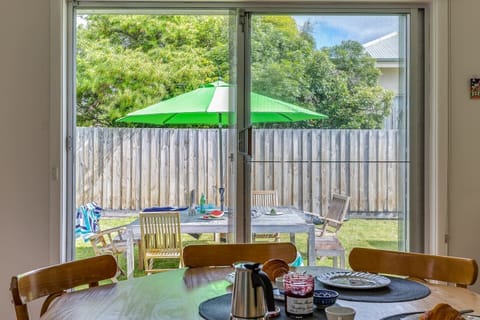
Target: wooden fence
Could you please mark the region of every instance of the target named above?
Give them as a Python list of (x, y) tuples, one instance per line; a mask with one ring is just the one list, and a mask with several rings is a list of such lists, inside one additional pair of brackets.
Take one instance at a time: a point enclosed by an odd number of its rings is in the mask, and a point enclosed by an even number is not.
[[(350, 211), (370, 215), (394, 215), (403, 209), (402, 193), (407, 167), (406, 160), (401, 158), (402, 140), (399, 130), (337, 130), (303, 129), (258, 129), (253, 131), (252, 189), (274, 189), (278, 191), (280, 204), (294, 205), (304, 210), (323, 213), (326, 209), (332, 192), (351, 195)], [(206, 194), (209, 203), (219, 203), (218, 191), (220, 172), (218, 164), (218, 129), (142, 129), (120, 128), (77, 128), (76, 151), (76, 198), (77, 204), (95, 201), (106, 209), (139, 210), (144, 207), (171, 205), (188, 205), (190, 190), (196, 190), (197, 200), (202, 192)], [(229, 187), (235, 172), (230, 158), (232, 142), (228, 139), (228, 130), (223, 130), (224, 180), (227, 202), (232, 193)]]

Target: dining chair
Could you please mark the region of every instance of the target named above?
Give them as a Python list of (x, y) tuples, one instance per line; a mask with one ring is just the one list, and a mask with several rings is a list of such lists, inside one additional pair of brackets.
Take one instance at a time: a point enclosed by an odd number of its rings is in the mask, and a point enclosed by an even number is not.
[(80, 286), (87, 285), (90, 287), (98, 286), (100, 281), (110, 279), (115, 277), (118, 271), (116, 259), (111, 255), (102, 255), (84, 259), (46, 267), (34, 270), (18, 275), (12, 277), (10, 288), (12, 299), (15, 309), (17, 320), (26, 320), (30, 319), (27, 303), (42, 297), (47, 297), (41, 306), (40, 317), (46, 312), (51, 302), (56, 298), (60, 296), (68, 290)]
[(141, 237), (140, 241), (141, 245), (141, 252), (143, 257), (145, 272), (148, 274), (155, 272), (161, 272), (169, 269), (164, 268), (154, 268), (154, 261), (160, 259), (178, 259), (179, 263), (178, 267), (183, 267), (183, 259), (179, 211), (169, 211), (167, 212), (141, 212), (139, 215)]
[[(278, 206), (278, 199), (276, 190), (253, 190), (251, 196), (251, 203), (252, 207), (273, 207)], [(266, 241), (272, 240), (276, 242), (280, 241), (280, 233), (253, 233), (253, 238), (254, 242), (259, 240)]]
[(294, 244), (287, 242), (267, 242), (263, 243), (210, 244), (204, 245), (189, 245), (184, 248), (183, 253), (184, 265), (187, 267), (224, 266), (230, 266), (237, 262), (244, 261), (262, 263), (270, 259), (274, 258), (283, 260), (288, 263), (292, 263), (297, 258), (297, 250)]
[(315, 229), (315, 248), (316, 256), (321, 258), (326, 257), (333, 257), (333, 266), (337, 268), (337, 258), (340, 258), (340, 268), (345, 268), (345, 250), (337, 235), (344, 222), (350, 201), (350, 197), (346, 195), (337, 194), (333, 193), (327, 211), (325, 215), (309, 212), (305, 212), (305, 214), (315, 217), (321, 221), (321, 224)]
[[(118, 267), (121, 274), (126, 276), (128, 272), (133, 272), (133, 270), (129, 270), (128, 263), (127, 264), (127, 273), (119, 266), (118, 261), (118, 257), (121, 255), (125, 255), (127, 262), (131, 262), (129, 260), (128, 254), (133, 254), (130, 250), (134, 248), (129, 247), (130, 243), (128, 242), (127, 233), (127, 226), (120, 226), (97, 232), (90, 236), (89, 239), (95, 254), (98, 256), (106, 254), (111, 254), (116, 258)], [(133, 239), (132, 241), (132, 247), (133, 245)]]
[(376, 249), (355, 247), (351, 251), (349, 257), (349, 263), (351, 268), (356, 271), (361, 271), (375, 273), (381, 273), (405, 276), (412, 278), (426, 281), (433, 280), (454, 284), (459, 287), (466, 287), (475, 283), (478, 275), (478, 266), (476, 261), (472, 259), (458, 257), (431, 255), (419, 253), (402, 252)]

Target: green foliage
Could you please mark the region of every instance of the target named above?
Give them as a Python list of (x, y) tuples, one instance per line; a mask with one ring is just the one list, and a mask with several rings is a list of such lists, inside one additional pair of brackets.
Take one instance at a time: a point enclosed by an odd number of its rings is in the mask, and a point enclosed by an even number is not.
[[(310, 83), (322, 83), (321, 76), (328, 77), (328, 73), (336, 75), (327, 80), (328, 84), (318, 90), (323, 93), (316, 96), (321, 98), (317, 103), (317, 111), (329, 115), (329, 119), (318, 123), (318, 126), (329, 128), (344, 128), (363, 129), (380, 128), (385, 117), (389, 115), (393, 98), (393, 92), (377, 85), (380, 72), (375, 66), (375, 60), (363, 51), (361, 44), (353, 41), (344, 41), (339, 45), (321, 50), (333, 65), (333, 69), (323, 73), (319, 72), (311, 74), (314, 79)], [(323, 61), (322, 65), (327, 65), (327, 61)]]
[(86, 17), (87, 24), (78, 30), (77, 43), (77, 125), (82, 126), (118, 126), (115, 120), (130, 112), (196, 88), (204, 83), (216, 80), (218, 76), (228, 74), (228, 49), (226, 43), (227, 31), (224, 18), (218, 17), (164, 16), (92, 15)]
[[(228, 16), (210, 16), (120, 15), (89, 15), (84, 17), (86, 22), (77, 28), (76, 89), (77, 99), (77, 125), (114, 127), (120, 125), (114, 121), (130, 112), (195, 89), (201, 85), (221, 78), (229, 82), (229, 53)], [(254, 92), (276, 98), (328, 115), (328, 120), (311, 121), (285, 124), (264, 124), (265, 127), (359, 128), (380, 128), (384, 117), (389, 114), (393, 97), (393, 93), (378, 86), (379, 70), (375, 68), (375, 61), (365, 53), (359, 43), (347, 41), (335, 47), (316, 50), (310, 26), (307, 22), (302, 30), (298, 30), (294, 18), (287, 16), (254, 16), (252, 23), (252, 88)]]

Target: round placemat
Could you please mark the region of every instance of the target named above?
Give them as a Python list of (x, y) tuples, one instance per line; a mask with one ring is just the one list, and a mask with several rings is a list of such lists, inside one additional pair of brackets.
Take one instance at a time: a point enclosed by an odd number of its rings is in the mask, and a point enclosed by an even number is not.
[(419, 316), (423, 313), (421, 312), (412, 312), (408, 313), (403, 313), (390, 316), (386, 317), (385, 317), (379, 320), (401, 320), (406, 317), (412, 315), (419, 315)]
[(430, 289), (424, 285), (420, 283), (406, 279), (394, 277), (387, 277), (392, 281), (389, 285), (385, 287), (373, 289), (348, 289), (335, 287), (322, 284), (320, 281), (316, 280), (315, 287), (316, 289), (321, 288), (325, 288), (337, 291), (339, 295), (338, 299), (362, 302), (399, 302), (415, 300), (424, 298), (430, 294)]
[[(224, 320), (230, 318), (232, 293), (224, 295), (207, 300), (201, 303), (199, 307), (199, 313), (204, 319), (211, 320)], [(324, 311), (314, 308), (314, 312), (312, 316), (304, 318), (305, 319), (325, 320), (327, 319)], [(280, 316), (274, 319), (283, 320), (292, 320), (285, 313), (283, 301), (275, 301), (276, 305), (280, 308)]]

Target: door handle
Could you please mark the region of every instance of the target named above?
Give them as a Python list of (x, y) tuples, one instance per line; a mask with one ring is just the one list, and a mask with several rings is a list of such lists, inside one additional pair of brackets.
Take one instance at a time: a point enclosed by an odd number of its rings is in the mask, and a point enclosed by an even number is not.
[(246, 157), (247, 160), (250, 160), (252, 156), (252, 127), (250, 126), (239, 131), (239, 135), (238, 142), (239, 143), (238, 148), (240, 154)]

